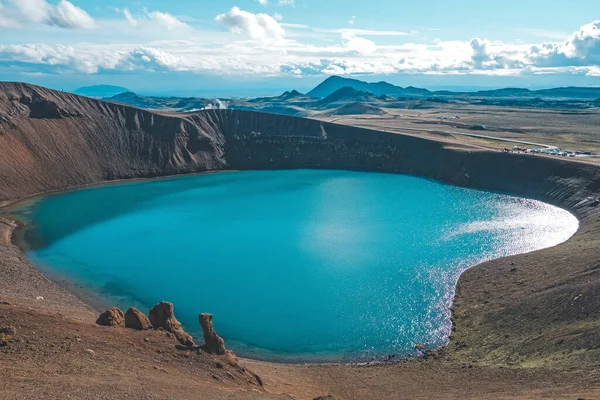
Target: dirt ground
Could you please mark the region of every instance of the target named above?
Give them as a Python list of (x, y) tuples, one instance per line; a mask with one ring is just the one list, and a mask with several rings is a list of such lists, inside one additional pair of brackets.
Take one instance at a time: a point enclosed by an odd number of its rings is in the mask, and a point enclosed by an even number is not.
[[(449, 110), (413, 110), (407, 126), (419, 128), (411, 134), (435, 141), (281, 116), (225, 110), (213, 110), (184, 116), (162, 115), (21, 84), (6, 84), (0, 95), (0, 117), (9, 122), (0, 126), (0, 201), (18, 200), (39, 193), (119, 179), (163, 176), (170, 174), (224, 169), (297, 168), (358, 168), (416, 174), (467, 187), (506, 192), (555, 204), (573, 212), (581, 222), (576, 236), (553, 248), (495, 260), (473, 267), (461, 276), (452, 308), (453, 330), (449, 346), (435, 355), (394, 364), (372, 365), (284, 365), (242, 360), (242, 364), (262, 377), (263, 388), (244, 373), (210, 354), (176, 350), (176, 340), (161, 331), (137, 332), (123, 328), (96, 327), (97, 312), (28, 263), (20, 249), (12, 244), (13, 222), (0, 219), (0, 348), (0, 399), (311, 399), (331, 393), (335, 399), (600, 399), (600, 169), (597, 165), (571, 160), (489, 151), (487, 141), (453, 136), (447, 129), (460, 129), (436, 123), (439, 113), (449, 114)], [(510, 111), (495, 109), (494, 115), (455, 109), (468, 124), (483, 123), (499, 129), (492, 134), (524, 136), (533, 141), (564, 146), (572, 139), (578, 146), (598, 149), (597, 114), (579, 120), (572, 115), (529, 115), (529, 110), (503, 124)], [(334, 121), (347, 124), (362, 124), (399, 133), (406, 129), (401, 115), (383, 120), (351, 118)], [(386, 126), (391, 121), (399, 122), (397, 128)]]
[[(521, 141), (545, 144), (571, 150), (600, 152), (600, 110), (595, 109), (581, 110), (562, 110), (528, 109), (513, 107), (462, 105), (441, 105), (437, 107), (424, 109), (386, 109), (387, 114), (382, 116), (356, 115), (337, 117), (323, 117), (322, 120), (342, 124), (401, 133), (437, 139), (446, 138), (462, 143), (492, 149), (512, 148), (514, 146), (523, 146), (531, 148), (539, 148), (539, 146), (527, 146), (516, 143), (464, 136), (458, 134), (467, 134), (482, 135)], [(587, 161), (600, 163), (600, 157), (591, 157)]]
[[(0, 399), (86, 398), (105, 399), (311, 399), (331, 393), (337, 399), (540, 399), (600, 399), (600, 370), (598, 360), (600, 329), (593, 326), (586, 329), (576, 326), (547, 334), (563, 338), (564, 346), (561, 356), (549, 363), (514, 362), (508, 357), (493, 358), (480, 343), (494, 340), (494, 328), (502, 335), (502, 326), (480, 326), (475, 330), (459, 329), (448, 348), (426, 358), (385, 365), (291, 365), (242, 360), (243, 365), (261, 377), (265, 387), (260, 388), (227, 367), (217, 367), (218, 357), (207, 354), (175, 350), (176, 341), (164, 332), (154, 331), (138, 332), (123, 328), (108, 328), (95, 325), (96, 312), (73, 295), (45, 277), (27, 262), (17, 247), (6, 241), (13, 227), (5, 221), (0, 226), (0, 275), (0, 304), (0, 319), (0, 328), (11, 326), (17, 330), (8, 345), (0, 348)], [(474, 279), (487, 280), (482, 290), (492, 289), (490, 281), (500, 281), (496, 275), (507, 275), (506, 269), (518, 264), (525, 274), (530, 262), (534, 272), (539, 259), (556, 260), (566, 250), (585, 248), (573, 262), (590, 265), (590, 260), (599, 260), (595, 250), (600, 237), (598, 217), (567, 243), (544, 251), (492, 261), (473, 270), (486, 271), (486, 278), (467, 276)], [(504, 340), (523, 349), (515, 349), (525, 361), (535, 360), (538, 349), (528, 349), (532, 341), (527, 339), (528, 332), (523, 332), (523, 340)], [(486, 307), (485, 300), (458, 296), (459, 313), (469, 313), (469, 307)], [(596, 309), (587, 323), (599, 323)], [(473, 348), (462, 349), (461, 342), (474, 342)], [(593, 297), (585, 294), (584, 301), (593, 301), (589, 306), (596, 308)], [(538, 275), (531, 278), (541, 284), (548, 284)], [(462, 316), (467, 329), (473, 322)], [(550, 344), (545, 338), (540, 344), (546, 348)], [(592, 282), (588, 267), (586, 281)], [(547, 337), (546, 333), (539, 331), (539, 337)], [(519, 315), (511, 314), (511, 318), (519, 319)]]
[(455, 399), (478, 398), (513, 399), (593, 399), (600, 398), (600, 373), (544, 368), (529, 369), (458, 364), (446, 356), (379, 366), (350, 366), (346, 365), (318, 366), (289, 365), (242, 361), (245, 366), (259, 375), (264, 383), (264, 390), (252, 385), (227, 366), (218, 368), (219, 358), (205, 353), (183, 352), (175, 349), (176, 341), (164, 332), (156, 331), (139, 332), (123, 328), (99, 327), (90, 322), (77, 322), (61, 316), (42, 313), (18, 306), (0, 305), (0, 326), (15, 326), (17, 331), (10, 345), (0, 348), (0, 399), (56, 399), (60, 398), (95, 399), (313, 399), (321, 395), (333, 394), (336, 399)]

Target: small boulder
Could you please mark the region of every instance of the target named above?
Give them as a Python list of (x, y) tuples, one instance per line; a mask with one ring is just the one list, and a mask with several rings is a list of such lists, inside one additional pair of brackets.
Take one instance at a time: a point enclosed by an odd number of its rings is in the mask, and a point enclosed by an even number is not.
[(224, 341), (215, 331), (212, 324), (213, 314), (203, 313), (199, 315), (199, 322), (203, 330), (205, 341), (205, 346), (208, 353), (213, 354), (219, 355), (223, 355), (227, 353), (224, 343)]
[(124, 314), (118, 307), (114, 307), (107, 310), (99, 316), (96, 322), (97, 325), (115, 327), (124, 325), (125, 319)]
[(174, 317), (174, 307), (172, 303), (167, 302), (163, 302), (159, 303), (152, 308), (149, 313), (149, 320), (155, 330), (161, 328), (175, 335), (175, 336), (180, 343), (187, 346), (193, 346), (194, 344), (192, 337), (184, 331), (179, 321)]
[(137, 309), (133, 307), (128, 309), (124, 316), (125, 320), (125, 327), (128, 328), (138, 330), (147, 330), (152, 328), (152, 325), (148, 317)]

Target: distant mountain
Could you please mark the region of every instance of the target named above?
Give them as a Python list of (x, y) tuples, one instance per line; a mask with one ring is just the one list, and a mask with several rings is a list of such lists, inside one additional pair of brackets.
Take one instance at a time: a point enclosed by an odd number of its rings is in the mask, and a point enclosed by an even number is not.
[(136, 107), (157, 110), (183, 112), (195, 111), (207, 108), (215, 109), (226, 108), (219, 100), (214, 100), (189, 97), (162, 97), (142, 96), (132, 92), (125, 92), (103, 99), (110, 101), (131, 105)]
[(377, 95), (375, 96), (389, 95), (397, 97), (423, 97), (431, 94), (430, 90), (411, 87), (404, 88), (384, 82), (371, 83), (353, 79), (336, 76), (331, 76), (308, 93), (309, 96), (317, 98), (323, 98), (328, 96), (340, 89), (344, 87), (350, 87), (358, 91), (368, 92)]
[(108, 96), (104, 99), (106, 100), (124, 103), (140, 107), (144, 107), (145, 99), (144, 97), (140, 96), (133, 92), (129, 91), (125, 91), (112, 96)]
[(537, 90), (532, 90), (521, 88), (508, 88), (493, 90), (479, 91), (472, 93), (467, 93), (467, 95), (478, 97), (490, 98), (491, 97), (541, 99), (547, 98), (554, 99), (569, 99), (592, 100), (596, 99), (600, 94), (600, 88), (590, 87), (560, 87), (556, 88)]
[(273, 97), (263, 97), (255, 98), (250, 100), (251, 103), (256, 103), (269, 102), (273, 103), (278, 102), (287, 102), (294, 103), (292, 102), (312, 101), (313, 99), (306, 95), (301, 93), (296, 90), (287, 91), (279, 96)]
[[(558, 100), (556, 99), (581, 100), (593, 100), (600, 96), (600, 87), (559, 87), (555, 88), (538, 90), (532, 90), (521, 88), (509, 88), (472, 92), (474, 93), (451, 93), (450, 96), (477, 97), (481, 98), (530, 99), (536, 99), (540, 100), (547, 99)], [(434, 95), (439, 95), (439, 92), (434, 92)]]
[(600, 88), (596, 87), (561, 87), (557, 88), (535, 91), (533, 92), (535, 96), (544, 97), (562, 98), (581, 99), (597, 99), (600, 95)]
[(296, 90), (291, 90), (293, 91), (288, 91), (284, 92), (280, 97), (279, 95), (279, 99), (284, 100), (286, 100), (303, 99), (307, 97), (307, 95), (301, 93)]
[(118, 86), (106, 85), (97, 85), (93, 86), (88, 86), (79, 88), (73, 92), (79, 95), (96, 98), (100, 98), (111, 97), (124, 92), (129, 92), (129, 89), (122, 87)]
[(157, 108), (155, 103), (152, 98), (141, 96), (135, 93), (130, 91), (126, 91), (113, 96), (109, 96), (102, 98), (104, 100), (126, 104), (141, 108), (153, 109)]
[(337, 76), (330, 76), (306, 95), (316, 98), (325, 98), (345, 87), (350, 87), (358, 91), (368, 92), (380, 96), (390, 96), (402, 98), (503, 98), (510, 99), (514, 98), (531, 99), (537, 98), (546, 99), (569, 99), (594, 100), (600, 97), (600, 87), (563, 87), (539, 90), (533, 90), (522, 88), (509, 88), (489, 90), (483, 90), (472, 92), (432, 91), (425, 89), (410, 86), (405, 88), (385, 82), (370, 83), (354, 79)]
[[(504, 89), (486, 90), (482, 90), (472, 93), (475, 95), (482, 97), (531, 97), (532, 91), (528, 89), (522, 88), (502, 88)], [(451, 95), (456, 94), (452, 92), (447, 92)]]
[(314, 103), (319, 106), (330, 107), (340, 105), (337, 103), (360, 102), (377, 102), (381, 100), (374, 94), (366, 91), (357, 90), (350, 86), (346, 86), (339, 89), (322, 99)]
[(245, 110), (296, 116), (331, 115), (382, 115), (388, 109), (427, 109), (438, 108), (444, 104), (465, 104), (531, 108), (566, 109), (582, 109), (599, 107), (600, 88), (560, 88), (534, 91), (520, 88), (509, 88), (472, 92), (430, 91), (413, 87), (402, 88), (383, 82), (372, 84), (352, 79), (332, 77), (319, 86), (346, 83), (359, 87), (376, 91), (389, 90), (396, 94), (375, 94), (368, 90), (357, 89), (352, 86), (343, 86), (323, 98), (314, 98), (295, 90), (287, 91), (278, 96), (247, 99), (240, 98), (220, 99), (212, 99), (192, 97), (164, 97), (144, 96), (128, 91), (122, 92), (104, 99), (109, 101), (126, 104), (141, 108), (171, 112), (191, 112), (206, 109), (226, 109)]

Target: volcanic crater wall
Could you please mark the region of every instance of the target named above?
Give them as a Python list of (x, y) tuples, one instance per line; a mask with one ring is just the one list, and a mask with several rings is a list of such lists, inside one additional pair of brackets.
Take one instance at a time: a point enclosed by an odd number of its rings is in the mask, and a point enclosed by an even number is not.
[(504, 363), (526, 357), (563, 360), (578, 364), (600, 362), (600, 345), (593, 351), (600, 329), (600, 259), (597, 250), (600, 246), (600, 169), (594, 166), (552, 158), (485, 151), (409, 136), (326, 123), (314, 120), (244, 111), (210, 110), (186, 114), (157, 113), (119, 104), (100, 101), (21, 83), (0, 83), (0, 204), (35, 194), (116, 179), (161, 176), (211, 170), (236, 169), (339, 168), (410, 173), (469, 187), (507, 192), (548, 202), (569, 209), (581, 219), (581, 229), (574, 238), (557, 247), (506, 259), (495, 260), (469, 270), (462, 276), (458, 286), (453, 315), (457, 326), (451, 344), (455, 358)]
[(332, 168), (351, 168), (416, 174), (460, 185), (508, 192), (536, 198), (566, 207), (584, 216), (590, 212), (582, 199), (594, 197), (600, 187), (600, 176), (596, 167), (546, 158), (449, 148), (444, 143), (409, 136), (326, 123), (314, 120), (236, 110), (209, 110), (187, 114), (156, 113), (119, 104), (104, 102), (21, 83), (0, 83), (0, 201), (8, 201), (43, 192), (115, 179), (160, 176), (221, 169)]

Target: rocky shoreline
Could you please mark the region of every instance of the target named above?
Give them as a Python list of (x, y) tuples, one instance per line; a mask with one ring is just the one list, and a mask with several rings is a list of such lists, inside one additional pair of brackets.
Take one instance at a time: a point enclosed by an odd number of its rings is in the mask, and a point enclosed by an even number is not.
[[(154, 177), (185, 173), (231, 169), (338, 168), (415, 174), (466, 187), (504, 192), (542, 201), (570, 210), (580, 221), (579, 231), (568, 241), (552, 248), (487, 262), (467, 270), (460, 278), (452, 310), (454, 328), (450, 343), (433, 365), (421, 368), (418, 361), (367, 368), (364, 372), (374, 384), (357, 387), (355, 369), (350, 366), (286, 367), (284, 372), (289, 382), (320, 382), (346, 398), (367, 398), (368, 393), (394, 399), (393, 387), (416, 371), (429, 376), (461, 376), (460, 365), (473, 367), (462, 379), (479, 374), (495, 384), (487, 388), (488, 395), (515, 380), (501, 368), (537, 375), (540, 382), (551, 375), (556, 389), (571, 394), (573, 381), (586, 393), (595, 393), (600, 386), (600, 236), (600, 167), (576, 162), (537, 156), (491, 152), (459, 145), (448, 139), (437, 141), (283, 116), (225, 110), (214, 110), (182, 115), (155, 113), (22, 84), (2, 83), (0, 87), (0, 184), (0, 202), (15, 201), (37, 193), (60, 190), (118, 179)], [(0, 222), (0, 274), (0, 300), (13, 306), (84, 322), (96, 317), (95, 313), (71, 294), (51, 283), (29, 264), (17, 247), (6, 241), (14, 227)], [(283, 390), (285, 386), (266, 363), (258, 372), (267, 379), (266, 389)], [(300, 386), (291, 384), (286, 393), (304, 393)], [(486, 391), (486, 384), (474, 385), (470, 390)], [(524, 381), (522, 390), (540, 390)], [(436, 398), (435, 388), (429, 388), (431, 398)], [(466, 382), (461, 382), (465, 392), (471, 386)]]

